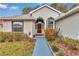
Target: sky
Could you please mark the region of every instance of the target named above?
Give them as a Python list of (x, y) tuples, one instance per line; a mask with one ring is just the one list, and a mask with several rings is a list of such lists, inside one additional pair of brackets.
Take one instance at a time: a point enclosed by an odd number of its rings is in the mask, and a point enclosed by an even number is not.
[(32, 7), (32, 8), (37, 6), (42, 4), (34, 3), (0, 3), (0, 16), (11, 16), (18, 15), (22, 14), (22, 11), (24, 7), (29, 6), (27, 7)]
[(23, 8), (27, 6), (28, 7), (33, 7), (31, 8), (38, 6), (38, 5), (42, 5), (42, 3), (0, 3), (0, 17), (3, 16), (8, 16), (21, 15), (22, 13)]

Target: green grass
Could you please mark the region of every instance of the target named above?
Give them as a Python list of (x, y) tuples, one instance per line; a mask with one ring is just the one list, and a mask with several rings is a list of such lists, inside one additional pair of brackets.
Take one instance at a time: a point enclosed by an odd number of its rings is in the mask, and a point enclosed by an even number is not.
[(0, 56), (31, 56), (33, 51), (34, 46), (34, 42), (26, 41), (17, 41), (15, 42), (6, 42), (0, 43)]
[(59, 47), (55, 45), (53, 45), (51, 46), (54, 52), (58, 52), (59, 51)]
[(59, 51), (57, 54), (57, 56), (65, 56), (65, 54), (64, 53)]

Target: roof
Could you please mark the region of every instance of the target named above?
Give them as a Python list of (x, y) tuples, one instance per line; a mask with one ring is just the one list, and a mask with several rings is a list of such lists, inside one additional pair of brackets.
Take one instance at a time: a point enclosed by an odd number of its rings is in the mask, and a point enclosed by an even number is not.
[(31, 14), (44, 7), (46, 7), (50, 8), (50, 9), (55, 11), (56, 12), (60, 15), (60, 14), (64, 14), (63, 13), (59, 11), (54, 8), (51, 7), (46, 4), (45, 4), (41, 6), (32, 11), (27, 14), (23, 15), (12, 16), (4, 17), (0, 17), (0, 20), (28, 20), (28, 21), (36, 19), (31, 15)]
[(60, 14), (61, 14), (63, 13), (58, 10), (46, 4), (43, 5), (37, 8), (30, 12), (29, 13), (31, 14), (35, 12), (44, 7), (47, 7), (52, 10)]
[(4, 17), (0, 17), (1, 20), (32, 20), (36, 19), (29, 14), (24, 14), (26, 15), (22, 15), (12, 16)]
[(60, 17), (56, 19), (56, 21), (60, 21), (61, 20), (74, 14), (79, 12), (79, 5), (75, 7), (66, 13), (61, 15)]

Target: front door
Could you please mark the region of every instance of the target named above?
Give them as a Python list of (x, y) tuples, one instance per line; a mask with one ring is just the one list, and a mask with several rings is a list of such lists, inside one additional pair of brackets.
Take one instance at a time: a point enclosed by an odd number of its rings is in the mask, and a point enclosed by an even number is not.
[(41, 24), (37, 24), (37, 33), (42, 33), (42, 29)]

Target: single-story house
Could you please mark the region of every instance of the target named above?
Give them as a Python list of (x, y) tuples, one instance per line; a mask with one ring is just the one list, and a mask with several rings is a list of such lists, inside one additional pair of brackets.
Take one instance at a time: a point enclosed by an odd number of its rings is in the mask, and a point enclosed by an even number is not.
[(54, 8), (50, 7), (50, 6), (46, 4), (44, 5), (43, 5), (39, 7), (34, 10), (33, 10), (27, 14), (15, 16), (4, 17), (0, 17), (0, 31), (5, 32), (22, 32), (26, 33), (31, 37), (33, 37), (33, 35), (38, 34), (44, 34), (44, 30), (47, 28), (58, 29), (60, 29), (59, 34), (65, 36), (66, 37), (75, 38), (79, 38), (79, 24), (78, 26), (79, 22), (79, 6), (78, 6), (71, 10), (66, 13), (63, 13), (59, 11)]

